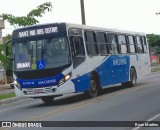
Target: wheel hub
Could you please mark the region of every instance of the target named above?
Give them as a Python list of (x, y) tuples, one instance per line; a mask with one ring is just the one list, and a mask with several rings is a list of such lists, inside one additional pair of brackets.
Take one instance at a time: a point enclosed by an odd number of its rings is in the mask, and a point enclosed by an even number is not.
[(97, 88), (96, 83), (93, 81), (91, 81), (91, 91), (96, 92)]

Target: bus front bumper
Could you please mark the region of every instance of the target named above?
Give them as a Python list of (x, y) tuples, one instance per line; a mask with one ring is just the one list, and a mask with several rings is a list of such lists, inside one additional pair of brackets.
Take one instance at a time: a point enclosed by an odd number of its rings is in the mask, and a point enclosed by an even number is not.
[(75, 91), (75, 87), (72, 81), (70, 80), (66, 82), (60, 86), (51, 86), (47, 87), (31, 88), (22, 88), (22, 90), (18, 89), (20, 88), (15, 87), (15, 93), (17, 97), (24, 97), (39, 98), (45, 96), (53, 96), (57, 97), (56, 96), (68, 94), (76, 92)]

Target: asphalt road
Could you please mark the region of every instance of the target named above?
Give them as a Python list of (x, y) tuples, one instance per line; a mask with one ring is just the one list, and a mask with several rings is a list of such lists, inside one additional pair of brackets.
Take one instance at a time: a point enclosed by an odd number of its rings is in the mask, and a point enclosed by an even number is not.
[[(93, 99), (86, 99), (82, 94), (62, 99), (57, 99), (53, 105), (45, 105), (41, 100), (37, 99), (25, 99), (15, 103), (0, 106), (0, 121), (160, 121), (160, 73), (154, 73), (138, 81), (138, 83), (136, 87), (125, 88), (121, 86), (117, 86), (110, 88), (105, 89), (103, 94)], [(85, 130), (92, 129), (92, 130), (107, 129), (111, 130), (115, 129), (130, 130), (130, 129), (135, 130), (141, 129), (141, 130), (145, 129), (149, 130), (151, 129), (156, 130), (160, 130), (160, 127), (144, 128), (128, 127), (124, 128), (124, 127), (119, 128), (113, 127), (100, 127), (102, 128), (96, 127), (92, 128), (86, 127), (87, 128), (82, 127), (76, 128), (75, 127), (71, 128), (63, 128), (65, 127), (59, 128), (55, 127), (53, 128), (44, 128), (47, 129), (59, 129), (57, 130), (66, 129), (81, 129)], [(12, 129), (10, 128), (0, 128), (1, 129)], [(14, 128), (15, 130), (18, 128)]]

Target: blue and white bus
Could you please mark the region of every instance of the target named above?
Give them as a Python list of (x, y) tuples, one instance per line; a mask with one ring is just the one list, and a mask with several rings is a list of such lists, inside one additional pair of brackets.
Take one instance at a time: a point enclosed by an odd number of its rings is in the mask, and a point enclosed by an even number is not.
[(121, 84), (125, 86), (135, 86), (138, 78), (140, 78), (150, 73), (150, 64), (148, 44), (144, 33), (124, 31), (122, 30), (102, 28), (80, 25), (65, 23), (50, 23), (52, 24), (35, 25), (14, 30), (12, 36), (13, 60), (13, 73), (16, 96), (21, 97), (41, 98), (47, 104), (53, 103), (55, 97), (61, 96), (73, 93), (83, 92), (90, 97), (96, 97), (100, 90), (117, 84)]

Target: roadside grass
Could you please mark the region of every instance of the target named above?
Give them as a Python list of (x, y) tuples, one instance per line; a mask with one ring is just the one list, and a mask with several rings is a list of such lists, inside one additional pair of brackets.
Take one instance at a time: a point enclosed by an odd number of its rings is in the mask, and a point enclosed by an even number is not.
[(150, 72), (156, 72), (160, 71), (160, 68), (155, 68), (150, 70), (152, 71)]
[(160, 70), (160, 65), (151, 65), (151, 72), (159, 72)]
[(15, 93), (8, 93), (6, 94), (0, 94), (0, 100), (5, 99), (11, 98), (16, 96)]

